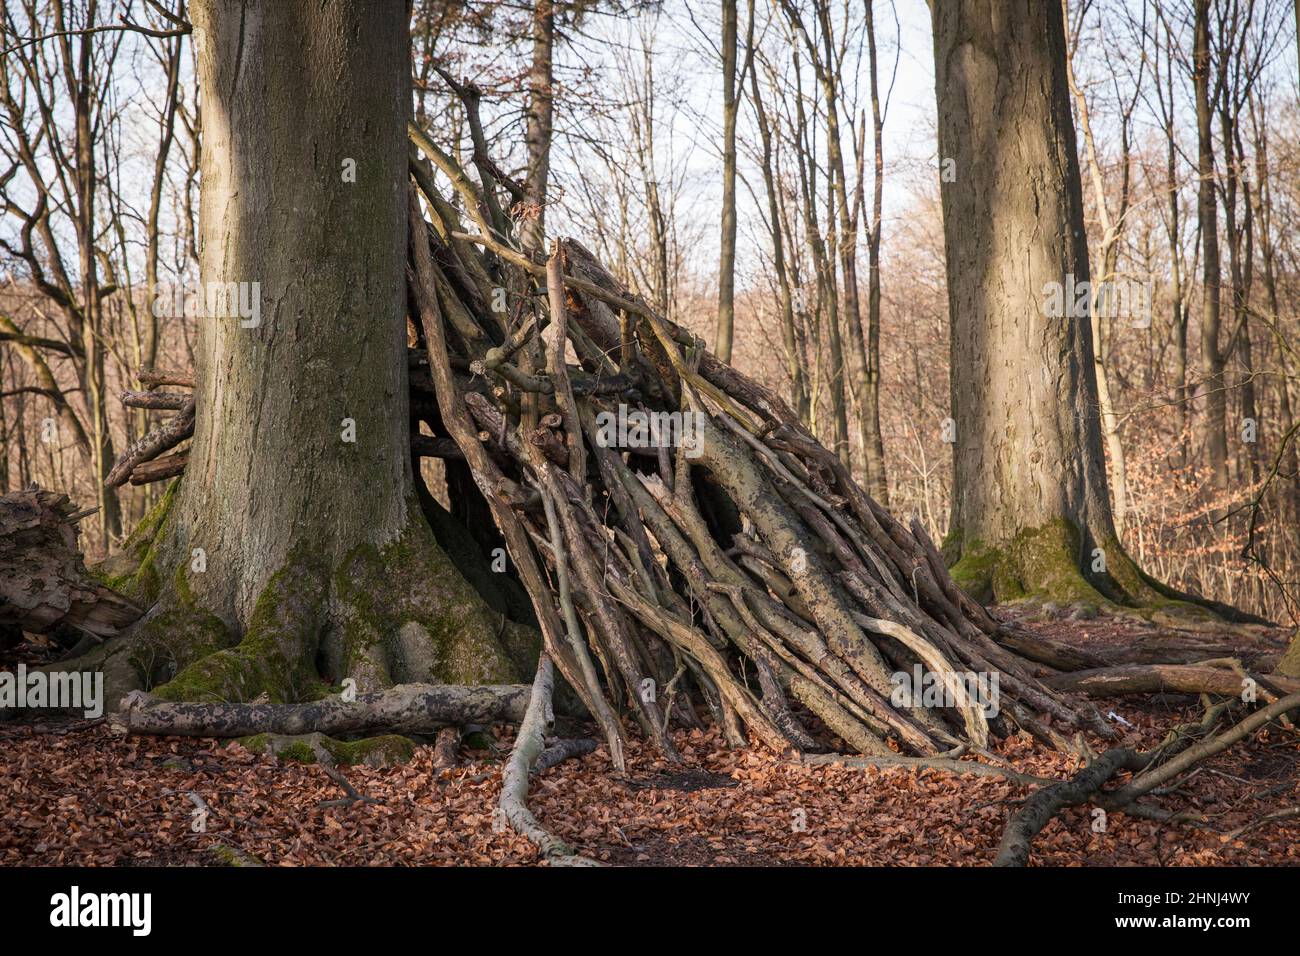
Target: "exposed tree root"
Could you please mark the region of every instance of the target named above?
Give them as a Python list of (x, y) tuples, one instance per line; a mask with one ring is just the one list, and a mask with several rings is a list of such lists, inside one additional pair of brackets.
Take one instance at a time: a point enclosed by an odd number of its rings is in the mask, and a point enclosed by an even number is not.
[(1114, 748), (1107, 751), (1068, 781), (1059, 782), (1043, 788), (1031, 795), (1022, 809), (1016, 813), (1004, 831), (995, 866), (1021, 866), (1027, 863), (1032, 840), (1061, 809), (1089, 801), (1117, 773), (1123, 770), (1138, 770), (1147, 764), (1148, 757), (1128, 748)]

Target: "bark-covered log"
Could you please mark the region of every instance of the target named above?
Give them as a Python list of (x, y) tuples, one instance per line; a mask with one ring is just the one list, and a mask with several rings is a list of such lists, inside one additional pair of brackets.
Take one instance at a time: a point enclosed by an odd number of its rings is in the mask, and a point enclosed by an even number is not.
[(119, 396), (122, 403), (127, 407), (154, 410), (162, 410), (181, 411), (189, 402), (192, 396), (182, 393), (147, 391), (124, 391)]
[(463, 686), (416, 684), (401, 684), (381, 692), (359, 695), (350, 702), (335, 695), (315, 702), (290, 704), (188, 703), (156, 702), (141, 694), (132, 701), (124, 716), (130, 733), (176, 736), (238, 737), (264, 733), (291, 735), (319, 732), (327, 735), (434, 734), (441, 726), (519, 722), (523, 719), (531, 692), (528, 685), (501, 685)]
[(1252, 683), (1275, 687), (1284, 694), (1300, 691), (1300, 680), (1278, 674), (1253, 676), (1238, 668), (1167, 664), (1119, 666), (1079, 671), (1051, 676), (1044, 682), (1055, 688), (1100, 697), (1167, 692), (1194, 694), (1207, 693), (1238, 698)]
[(0, 623), (34, 633), (46, 633), (61, 625), (68, 625), (103, 639), (117, 634), (144, 613), (129, 600), (92, 578), (86, 570), (78, 547), (76, 522), (81, 516), (65, 495), (34, 488), (0, 496)]
[(115, 487), (126, 483), (137, 465), (151, 460), (193, 435), (195, 424), (195, 400), (191, 396), (177, 415), (158, 426), (136, 442), (116, 461), (105, 480), (107, 485)]
[(190, 457), (188, 452), (180, 452), (172, 455), (135, 465), (131, 472), (129, 480), (131, 484), (136, 486), (164, 480), (177, 476), (183, 473)]

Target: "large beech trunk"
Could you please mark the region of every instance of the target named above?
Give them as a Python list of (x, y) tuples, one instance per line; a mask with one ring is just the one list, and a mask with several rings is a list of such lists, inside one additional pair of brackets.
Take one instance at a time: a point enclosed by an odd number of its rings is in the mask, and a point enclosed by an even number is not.
[[(127, 403), (179, 412), (126, 453), (113, 468), (113, 484), (185, 473), (107, 570), (113, 586), (150, 611), (121, 641), (104, 645), (81, 663), (105, 670), (110, 707), (131, 690), (146, 690), (165, 701), (290, 703), (313, 700), (350, 677), (362, 693), (401, 683), (509, 683), (528, 679), (539, 648), (526, 608), (488, 600), (468, 580), (501, 590), (477, 571), (487, 563), (472, 538), (454, 560), (440, 546), (428, 521), (454, 524), (413, 482), (407, 339), (407, 126), (410, 101), (408, 9), (403, 2), (256, 0), (241, 4), (204, 0), (192, 6), (203, 116), (199, 339), (195, 377), (150, 371), (139, 376), (143, 385), (193, 386), (194, 393), (127, 394)], [(193, 444), (162, 461), (148, 460), (190, 437)]]
[[(399, 536), (407, 524), (411, 491), (406, 408), (404, 251), (406, 242), (405, 127), (409, 106), (409, 37), (404, 4), (273, 2), (234, 4), (213, 0), (193, 5), (204, 125), (201, 218), (201, 277), (205, 291), (224, 283), (259, 284), (260, 325), (237, 316), (207, 316), (201, 323), (196, 359), (199, 418), (176, 517), (187, 549), (205, 548), (209, 570), (192, 585), (220, 617), (244, 627), (265, 584), (301, 545), (332, 563), (361, 543), (384, 544)], [(355, 442), (343, 441), (346, 419), (354, 423)]]
[[(1101, 441), (1091, 327), (1087, 308), (1090, 274), (1077, 150), (1065, 66), (1065, 33), (1060, 4), (1023, 0), (932, 1), (941, 159), (956, 175), (942, 186), (951, 340), (951, 396), (955, 428), (953, 516), (946, 551), (958, 582), (980, 598), (1005, 600), (1037, 595), (1060, 600), (1141, 600), (1155, 593), (1116, 541)], [(1062, 313), (1053, 315), (1051, 288), (1060, 289)]]

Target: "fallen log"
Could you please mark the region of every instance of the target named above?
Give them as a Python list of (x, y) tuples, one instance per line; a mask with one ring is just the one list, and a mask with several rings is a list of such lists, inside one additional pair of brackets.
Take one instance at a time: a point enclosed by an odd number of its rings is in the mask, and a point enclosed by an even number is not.
[(101, 639), (117, 635), (144, 613), (129, 600), (92, 578), (85, 568), (78, 544), (77, 520), (92, 512), (78, 511), (65, 495), (34, 488), (0, 496), (0, 624), (34, 633), (48, 633), (63, 625)]
[(1057, 689), (1100, 697), (1167, 692), (1194, 694), (1205, 693), (1238, 698), (1247, 688), (1247, 679), (1275, 688), (1283, 694), (1300, 691), (1300, 680), (1277, 674), (1262, 675), (1221, 667), (1172, 664), (1139, 664), (1097, 668), (1053, 675), (1044, 679), (1044, 683)]
[(175, 736), (240, 737), (264, 733), (294, 735), (317, 732), (330, 736), (361, 736), (385, 733), (404, 734), (434, 734), (440, 727), (501, 722), (518, 723), (523, 720), (531, 691), (528, 685), (486, 685), (469, 687), (448, 685), (402, 684), (380, 692), (359, 695), (351, 702), (335, 695), (313, 702), (284, 704), (200, 703), (159, 702), (138, 691), (123, 702), (124, 721), (130, 733)]

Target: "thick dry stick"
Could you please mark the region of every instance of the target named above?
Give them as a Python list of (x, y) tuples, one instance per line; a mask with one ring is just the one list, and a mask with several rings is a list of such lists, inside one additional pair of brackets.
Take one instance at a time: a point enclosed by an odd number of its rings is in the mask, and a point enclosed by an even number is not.
[(1114, 748), (1107, 751), (1071, 779), (1046, 786), (1029, 797), (1022, 809), (1016, 813), (1005, 829), (994, 866), (1022, 866), (1027, 863), (1032, 840), (1061, 809), (1090, 801), (1112, 777), (1123, 770), (1137, 770), (1146, 765), (1150, 757), (1127, 748)]
[(527, 710), (522, 721), (510, 756), (503, 769), (499, 808), (505, 819), (516, 832), (536, 845), (544, 858), (554, 865), (601, 865), (594, 861), (576, 854), (570, 846), (543, 828), (526, 806), (530, 772), (543, 748), (544, 736), (553, 719), (551, 707), (554, 679), (554, 670), (549, 656), (544, 650), (540, 656)]
[(140, 370), (136, 376), (137, 380), (148, 388), (163, 386), (194, 387), (193, 377), (186, 373), (163, 370)]
[(540, 773), (570, 759), (582, 756), (595, 751), (599, 747), (599, 742), (592, 738), (572, 738), (557, 741), (545, 749), (538, 757), (531, 771), (532, 774)]
[[(1083, 693), (1095, 697), (1170, 692), (1199, 694), (1206, 693), (1232, 697), (1240, 696), (1246, 686), (1243, 677), (1231, 670), (1202, 666), (1166, 664), (1139, 664), (1095, 669), (1054, 675), (1043, 682), (1059, 690)], [(1259, 684), (1276, 686), (1283, 693), (1300, 692), (1300, 681), (1273, 674), (1253, 677)]]
[(641, 694), (640, 685), (646, 677), (635, 654), (624, 618), (606, 596), (599, 569), (594, 564), (589, 549), (583, 547), (582, 535), (577, 516), (559, 491), (559, 483), (550, 463), (535, 461), (535, 468), (546, 492), (554, 504), (566, 540), (571, 572), (582, 587), (584, 599), (619, 672), (626, 685), (640, 723), (647, 734), (664, 754), (675, 762), (681, 758), (668, 735), (663, 730), (663, 718), (657, 702)]
[(411, 450), (414, 457), (421, 458), (431, 458), (464, 460), (465, 456), (456, 442), (449, 438), (420, 435), (412, 435), (411, 440)]
[(116, 461), (105, 480), (105, 484), (111, 487), (117, 487), (126, 483), (135, 467), (140, 463), (151, 460), (193, 435), (195, 416), (195, 403), (192, 397), (179, 413), (151, 431), (135, 443)]
[(131, 484), (137, 486), (171, 478), (183, 473), (188, 462), (189, 456), (188, 450), (179, 453), (136, 465), (132, 471), (129, 480)]
[(1168, 761), (1150, 769), (1136, 777), (1129, 785), (1115, 792), (1112, 796), (1117, 803), (1131, 802), (1141, 795), (1163, 785), (1201, 760), (1221, 752), (1265, 725), (1300, 708), (1300, 693), (1292, 693), (1253, 713), (1232, 727), (1185, 750)]
[(122, 391), (119, 396), (122, 403), (128, 407), (156, 410), (162, 410), (181, 411), (191, 400), (191, 396), (184, 393), (143, 391)]
[(294, 735), (318, 732), (332, 736), (352, 734), (429, 734), (446, 725), (488, 724), (500, 721), (517, 723), (523, 719), (530, 692), (528, 685), (487, 685), (466, 687), (451, 685), (402, 684), (381, 692), (359, 695), (351, 702), (335, 696), (302, 704), (157, 703), (138, 693), (124, 716), (129, 733), (170, 736), (238, 737), (264, 733)]
[(444, 425), (465, 454), (474, 480), (487, 500), (542, 627), (544, 640), (564, 675), (603, 729), (616, 769), (623, 770), (623, 731), (598, 685), (592, 686), (590, 660), (584, 661), (585, 649), (568, 646), (548, 586), (539, 568), (522, 523), (500, 492), (509, 482), (485, 450), (465, 410), (465, 404), (455, 386), (432, 277), (433, 268), (415, 185), (410, 189), (411, 245), (415, 268), (410, 280), (417, 302), (432, 377)]
[[(590, 694), (604, 705), (605, 699), (594, 665), (583, 643), (583, 632), (574, 606), (567, 559), (563, 541), (563, 533), (552, 495), (543, 492), (543, 501), (555, 566), (561, 608), (567, 636), (580, 665), (583, 683), (588, 687)], [(624, 760), (621, 736), (612, 740), (611, 749), (615, 766), (622, 770)], [(606, 718), (617, 726), (617, 721), (611, 710)]]
[(570, 386), (565, 354), (568, 338), (568, 321), (564, 290), (560, 247), (557, 239), (547, 266), (547, 283), (553, 335), (550, 347), (549, 369), (555, 388), (556, 399), (563, 416), (569, 455), (569, 474), (581, 489), (587, 485), (586, 456), (577, 406)]

